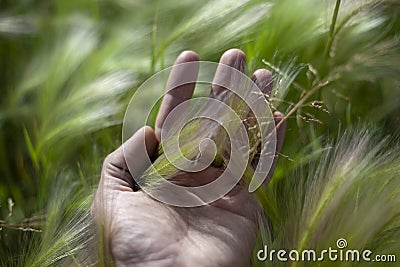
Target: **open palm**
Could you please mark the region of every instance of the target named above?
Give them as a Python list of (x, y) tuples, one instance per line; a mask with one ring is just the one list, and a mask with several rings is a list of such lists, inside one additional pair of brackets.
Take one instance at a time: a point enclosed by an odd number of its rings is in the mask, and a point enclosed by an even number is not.
[[(212, 203), (197, 208), (187, 208), (173, 207), (157, 201), (142, 191), (136, 190), (132, 176), (128, 169), (123, 151), (135, 156), (135, 163), (141, 170), (145, 155), (135, 155), (135, 151), (140, 151), (140, 146), (145, 141), (148, 157), (154, 157), (164, 120), (172, 109), (181, 103), (191, 98), (195, 85), (190, 83), (168, 91), (165, 95), (157, 118), (155, 131), (149, 127), (144, 127), (137, 132), (119, 148), (108, 156), (104, 163), (99, 189), (96, 195), (92, 210), (96, 223), (104, 226), (107, 245), (114, 261), (119, 266), (249, 266), (257, 231), (257, 218), (258, 206), (253, 196), (242, 187), (238, 185), (224, 197)], [(200, 183), (206, 183), (218, 177), (222, 171), (216, 167), (210, 166), (204, 170), (196, 173), (185, 173), (179, 178), (184, 184), (189, 186)], [(224, 53), (220, 60), (220, 64), (228, 65), (244, 72), (246, 59), (243, 52), (235, 48)], [(253, 74), (252, 79), (264, 93), (268, 94), (271, 90), (272, 78), (268, 70), (260, 69)], [(185, 51), (177, 59), (174, 66), (186, 62), (199, 61), (198, 57), (194, 52)], [(197, 73), (183, 73), (180, 69), (172, 68), (168, 83), (172, 83), (182, 75), (197, 75)], [(284, 131), (284, 126), (278, 129), (278, 150), (282, 142)], [(218, 95), (223, 88), (213, 87), (213, 95)], [(217, 71), (214, 79), (223, 79), (222, 74)], [(273, 115), (279, 120), (283, 115), (277, 112)]]

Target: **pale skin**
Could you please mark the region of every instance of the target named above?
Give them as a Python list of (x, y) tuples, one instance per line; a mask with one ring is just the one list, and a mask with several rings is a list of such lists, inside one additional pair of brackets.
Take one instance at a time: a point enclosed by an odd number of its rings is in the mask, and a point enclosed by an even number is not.
[[(258, 205), (253, 196), (244, 188), (238, 185), (223, 198), (204, 206), (193, 208), (180, 208), (166, 205), (155, 200), (142, 191), (133, 190), (133, 180), (126, 163), (123, 150), (135, 156), (139, 170), (143, 155), (135, 155), (135, 151), (139, 151), (140, 144), (146, 143), (147, 152), (150, 158), (154, 157), (158, 144), (163, 123), (169, 112), (179, 104), (191, 98), (195, 85), (190, 83), (173, 90), (167, 91), (159, 111), (156, 122), (156, 131), (149, 127), (144, 127), (137, 132), (120, 147), (109, 155), (104, 162), (98, 191), (93, 204), (92, 213), (96, 223), (105, 225), (106, 244), (113, 259), (117, 266), (249, 266), (258, 230), (257, 219)], [(193, 185), (193, 181), (203, 183), (218, 177), (222, 170), (211, 166), (199, 173), (187, 173), (180, 179), (189, 185)], [(225, 52), (219, 62), (245, 72), (246, 55), (238, 49), (232, 49)], [(266, 69), (260, 69), (255, 71), (251, 78), (265, 94), (269, 94), (272, 84), (272, 76)], [(199, 60), (197, 53), (190, 51), (185, 51), (178, 56), (175, 65)], [(279, 150), (283, 140), (285, 125), (277, 130), (278, 143), (276, 148)], [(173, 83), (182, 73), (177, 69), (173, 69), (169, 78), (169, 83)], [(217, 95), (225, 89), (213, 86), (210, 97)], [(280, 113), (275, 111), (274, 115), (276, 122), (284, 116)], [(224, 79), (223, 74), (217, 71), (214, 80)], [(198, 75), (195, 73), (184, 73), (184, 75)]]

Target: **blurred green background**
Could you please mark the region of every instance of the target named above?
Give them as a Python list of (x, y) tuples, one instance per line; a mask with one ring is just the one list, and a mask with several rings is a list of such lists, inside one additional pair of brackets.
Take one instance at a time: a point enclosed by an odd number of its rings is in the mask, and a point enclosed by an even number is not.
[(285, 143), (277, 170), (270, 187), (273, 188), (293, 170), (320, 156), (329, 138), (334, 139), (347, 129), (366, 124), (396, 139), (400, 132), (400, 2), (396, 0), (357, 1), (305, 0), (237, 0), (209, 1), (179, 0), (157, 1), (131, 0), (52, 0), (1, 0), (0, 5), (0, 213), (0, 255), (2, 266), (42, 266), (54, 264), (75, 253), (68, 244), (83, 238), (67, 231), (69, 221), (74, 220), (90, 205), (90, 198), (97, 183), (103, 158), (121, 143), (121, 124), (124, 110), (137, 87), (152, 74), (172, 64), (175, 57), (182, 51), (188, 49), (196, 51), (202, 60), (217, 61), (222, 53), (229, 48), (240, 48), (247, 54), (249, 74), (257, 68), (267, 68), (276, 76), (271, 106), (289, 115)]

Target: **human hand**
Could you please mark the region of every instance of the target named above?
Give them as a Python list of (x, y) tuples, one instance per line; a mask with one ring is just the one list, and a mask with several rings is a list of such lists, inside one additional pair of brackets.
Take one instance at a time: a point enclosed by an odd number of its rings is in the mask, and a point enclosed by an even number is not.
[[(154, 157), (164, 122), (167, 116), (176, 106), (192, 97), (195, 85), (190, 83), (166, 92), (157, 117), (155, 131), (149, 127), (144, 127), (138, 131), (120, 147), (108, 156), (104, 162), (99, 186), (92, 208), (92, 213), (97, 224), (104, 230), (105, 244), (117, 266), (249, 266), (258, 229), (257, 220), (258, 204), (252, 195), (239, 184), (224, 197), (212, 203), (200, 207), (186, 208), (169, 206), (155, 200), (143, 191), (134, 190), (133, 176), (138, 175), (129, 172), (124, 152), (135, 156), (134, 170), (143, 170), (146, 166), (146, 156), (137, 153), (144, 142), (149, 158)], [(180, 178), (187, 186), (191, 186), (193, 181), (208, 182), (218, 177), (222, 171), (216, 167), (210, 166), (199, 172), (184, 173)], [(219, 62), (244, 72), (246, 59), (243, 52), (235, 48), (224, 53)], [(265, 94), (269, 95), (272, 85), (272, 75), (266, 70), (262, 69), (255, 71), (251, 78)], [(199, 60), (195, 52), (185, 51), (177, 59), (174, 65)], [(171, 71), (168, 83), (172, 83), (182, 75), (196, 76), (198, 73), (184, 73), (176, 68)], [(283, 142), (284, 125), (277, 130), (277, 151)], [(218, 95), (224, 89), (213, 85), (213, 96)], [(274, 116), (278, 122), (283, 115), (277, 111)], [(225, 78), (217, 70), (215, 80)]]

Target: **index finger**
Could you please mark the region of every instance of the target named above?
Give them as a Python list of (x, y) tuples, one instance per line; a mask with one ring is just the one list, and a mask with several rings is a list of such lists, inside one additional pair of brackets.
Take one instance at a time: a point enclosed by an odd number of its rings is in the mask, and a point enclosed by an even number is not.
[[(166, 88), (166, 92), (163, 98), (159, 111), (157, 115), (155, 126), (155, 131), (157, 139), (160, 140), (161, 136), (161, 130), (165, 120), (168, 115), (176, 106), (192, 97), (194, 89), (196, 84), (194, 81), (196, 81), (199, 69), (199, 57), (195, 52), (191, 51), (183, 51), (178, 57), (175, 62), (168, 79)], [(189, 64), (185, 64), (185, 63), (193, 62)]]

